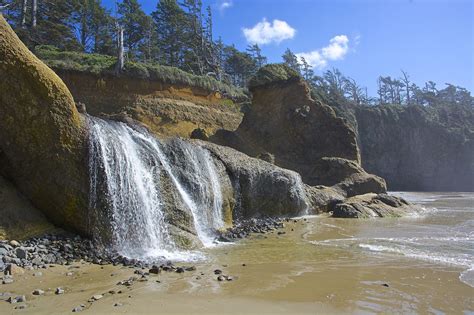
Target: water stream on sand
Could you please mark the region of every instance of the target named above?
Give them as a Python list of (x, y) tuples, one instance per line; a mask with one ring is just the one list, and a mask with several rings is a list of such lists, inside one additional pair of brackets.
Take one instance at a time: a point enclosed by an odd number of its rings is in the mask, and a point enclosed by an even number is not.
[(172, 259), (192, 259), (192, 253), (179, 250), (165, 222), (166, 218), (163, 199), (162, 176), (167, 176), (176, 192), (191, 214), (197, 234), (204, 246), (211, 246), (215, 237), (215, 231), (224, 225), (222, 215), (222, 194), (214, 163), (208, 151), (180, 140), (175, 143), (184, 153), (182, 165), (186, 166), (186, 175), (192, 179), (193, 187), (188, 188), (176, 174), (180, 172), (179, 166), (170, 163), (170, 158), (166, 153), (166, 144), (160, 142), (145, 131), (134, 129), (120, 122), (107, 121), (89, 116), (91, 128), (90, 150), (91, 208), (98, 208), (109, 209), (110, 214), (106, 221), (110, 221), (112, 232), (112, 246), (121, 254), (130, 258), (151, 259), (161, 257)]

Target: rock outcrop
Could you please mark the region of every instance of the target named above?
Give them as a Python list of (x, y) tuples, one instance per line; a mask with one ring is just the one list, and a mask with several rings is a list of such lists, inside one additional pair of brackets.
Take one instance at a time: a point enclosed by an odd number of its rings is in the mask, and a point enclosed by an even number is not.
[(251, 109), (245, 115), (241, 124), (235, 132), (220, 130), (210, 140), (218, 144), (230, 146), (251, 156), (270, 156), (276, 165), (299, 172), (306, 184), (331, 186), (340, 183), (339, 187), (349, 196), (357, 194), (372, 192), (380, 193), (386, 190), (385, 183), (382, 179), (366, 173), (360, 166), (360, 156), (354, 130), (341, 118), (337, 117), (332, 108), (311, 98), (309, 87), (298, 74), (286, 66), (273, 64), (262, 67), (250, 83), (250, 90), (253, 96)]
[(363, 195), (355, 196), (347, 199), (343, 202), (336, 204), (332, 209), (333, 213), (333, 217), (342, 218), (365, 218), (388, 217), (403, 217), (401, 216), (412, 214), (418, 209), (403, 199), (385, 194), (365, 194)]
[(378, 175), (386, 179), (389, 190), (418, 191), (474, 191), (474, 110), (453, 104), (440, 107), (404, 106), (390, 105), (367, 107), (369, 106), (353, 106), (346, 104), (333, 104), (339, 116), (346, 118), (357, 132), (359, 145), (361, 149), (362, 165), (367, 171)]
[(57, 75), (32, 54), (22, 43), (1, 15), (0, 17), (0, 172), (14, 183), (19, 189), (37, 208), (41, 210), (57, 225), (69, 227), (87, 235), (88, 180), (86, 147), (87, 133), (83, 119), (77, 111), (73, 99), (66, 86)]

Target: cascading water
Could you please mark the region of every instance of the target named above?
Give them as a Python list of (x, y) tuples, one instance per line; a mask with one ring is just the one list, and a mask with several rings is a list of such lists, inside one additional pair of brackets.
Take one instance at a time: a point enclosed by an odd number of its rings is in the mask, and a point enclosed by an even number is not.
[(175, 142), (183, 153), (183, 163), (171, 164), (170, 155), (174, 150), (166, 150), (166, 146), (145, 131), (138, 131), (122, 123), (90, 117), (90, 165), (91, 209), (100, 208), (109, 213), (108, 218), (111, 229), (110, 241), (113, 248), (126, 257), (145, 259), (160, 256), (170, 258), (181, 257), (179, 248), (175, 244), (166, 222), (166, 214), (168, 210), (163, 200), (162, 176), (169, 178), (175, 190), (192, 215), (197, 235), (205, 246), (212, 244), (215, 230), (223, 227), (222, 210), (222, 195), (215, 165), (208, 151), (180, 140)]

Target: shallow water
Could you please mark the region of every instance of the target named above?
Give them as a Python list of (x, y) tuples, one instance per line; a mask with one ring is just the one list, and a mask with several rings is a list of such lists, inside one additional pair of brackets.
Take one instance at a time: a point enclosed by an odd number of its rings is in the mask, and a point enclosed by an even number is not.
[(333, 306), (342, 311), (361, 312), (474, 312), (474, 193), (394, 193), (422, 206), (423, 212), (407, 218), (356, 220), (316, 216), (287, 224), (285, 235), (248, 240), (228, 248), (217, 248), (208, 252), (209, 259), (216, 263), (233, 264), (244, 261), (248, 266), (232, 293), (243, 296), (299, 302), (319, 302)]

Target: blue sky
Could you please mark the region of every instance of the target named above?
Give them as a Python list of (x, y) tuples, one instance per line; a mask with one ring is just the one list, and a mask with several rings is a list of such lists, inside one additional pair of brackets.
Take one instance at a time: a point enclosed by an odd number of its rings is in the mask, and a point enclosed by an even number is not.
[[(369, 94), (375, 94), (377, 76), (382, 75), (401, 76), (401, 69), (408, 72), (412, 80), (420, 85), (429, 80), (435, 81), (440, 89), (447, 82), (462, 86), (474, 92), (474, 0), (468, 0), (211, 0), (204, 0), (204, 5), (212, 5), (214, 16), (214, 31), (215, 37), (221, 36), (226, 44), (234, 43), (239, 49), (244, 49), (250, 42), (258, 42), (270, 62), (280, 62), (282, 53), (288, 48), (304, 57), (314, 65), (316, 73), (320, 73), (326, 69), (335, 67), (369, 89)], [(157, 1), (142, 0), (142, 6), (147, 13), (154, 10)], [(114, 3), (107, 0), (103, 3)]]

